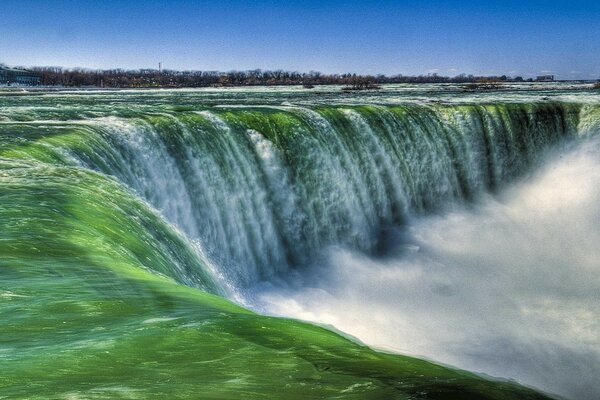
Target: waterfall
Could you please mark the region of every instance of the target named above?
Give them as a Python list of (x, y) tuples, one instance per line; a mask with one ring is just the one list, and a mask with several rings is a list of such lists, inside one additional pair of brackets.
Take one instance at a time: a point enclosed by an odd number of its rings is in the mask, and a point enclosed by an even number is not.
[(6, 152), (28, 151), (27, 156), (90, 169), (113, 177), (134, 190), (200, 246), (207, 257), (235, 285), (244, 286), (311, 262), (329, 245), (342, 245), (369, 253), (377, 252), (383, 232), (390, 227), (404, 224), (410, 216), (435, 212), (454, 202), (471, 201), (488, 191), (496, 191), (528, 169), (548, 145), (579, 135), (580, 119), (587, 127), (595, 109), (568, 103), (501, 103), (485, 105), (418, 105), (219, 107), (198, 111), (123, 112), (51, 122), (37, 121), (14, 123), (29, 133)]
[[(535, 90), (465, 93), (388, 87), (380, 91), (347, 94), (283, 89), (42, 93), (0, 96), (0, 267), (4, 286), (0, 289), (4, 326), (0, 358), (9, 361), (2, 372), (10, 396), (33, 386), (33, 398), (121, 395), (167, 396), (171, 393), (197, 395), (198, 376), (206, 393), (257, 394), (285, 386), (291, 397), (338, 396), (351, 388), (354, 394), (386, 398), (442, 394), (488, 398), (545, 398), (511, 383), (490, 381), (407, 357), (379, 354), (322, 328), (292, 320), (260, 316), (251, 311), (334, 326), (370, 346), (427, 357), (462, 368), (519, 381), (575, 399), (598, 398), (597, 275), (598, 166), (600, 117), (597, 95), (573, 90), (548, 94)], [(166, 387), (163, 376), (174, 378)]]

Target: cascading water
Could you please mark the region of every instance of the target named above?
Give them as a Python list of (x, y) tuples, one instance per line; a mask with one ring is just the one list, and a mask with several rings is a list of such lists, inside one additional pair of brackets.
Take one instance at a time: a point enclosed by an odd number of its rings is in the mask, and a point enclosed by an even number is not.
[[(501, 104), (485, 106), (396, 106), (223, 108), (196, 112), (164, 113), (104, 117), (58, 123), (56, 136), (41, 136), (44, 155), (110, 175), (132, 188), (193, 239), (198, 241), (205, 253), (235, 285), (246, 286), (315, 259), (330, 245), (342, 245), (368, 252), (376, 251), (386, 228), (403, 224), (407, 216), (441, 209), (453, 200), (472, 200), (488, 190), (494, 191), (524, 171), (548, 145), (577, 135), (579, 106), (566, 104)], [(48, 130), (45, 123), (27, 123), (27, 131)]]
[[(322, 294), (330, 291), (359, 311), (355, 298), (342, 296), (345, 287), (369, 300), (379, 289), (368, 279), (370, 265), (374, 275), (402, 284), (388, 288), (383, 301), (399, 308), (396, 291), (413, 292), (430, 284), (436, 293), (453, 297), (456, 284), (442, 272), (433, 271), (430, 283), (422, 284), (418, 277), (429, 277), (416, 267), (400, 271), (380, 267), (394, 262), (441, 265), (442, 261), (420, 249), (435, 241), (436, 229), (424, 243), (414, 239), (414, 233), (430, 218), (441, 218), (456, 207), (475, 208), (489, 201), (488, 195), (502, 193), (546, 159), (546, 153), (583, 136), (593, 136), (600, 128), (600, 108), (595, 101), (540, 101), (539, 97), (454, 101), (420, 102), (357, 95), (355, 101), (339, 101), (337, 93), (314, 101), (294, 93), (277, 94), (260, 94), (266, 100), (258, 106), (254, 95), (225, 95), (215, 98), (201, 92), (131, 93), (87, 95), (59, 94), (19, 99), (2, 99), (0, 110), (0, 161), (6, 182), (21, 182), (15, 164), (34, 175), (30, 184), (45, 186), (40, 169), (55, 177), (47, 181), (71, 194), (63, 209), (59, 197), (48, 206), (61, 220), (74, 216), (86, 218), (75, 199), (94, 197), (93, 185), (102, 186), (97, 198), (103, 219), (109, 215), (103, 206), (120, 210), (106, 229), (89, 222), (96, 231), (66, 223), (70, 238), (85, 234), (92, 246), (94, 234), (111, 238), (97, 247), (145, 268), (183, 284), (226, 296), (266, 312), (314, 320), (335, 325), (373, 344), (431, 356), (444, 355), (444, 360), (460, 365), (463, 359), (436, 346), (416, 342), (413, 350), (389, 342), (411, 338), (384, 334), (382, 341), (359, 329), (371, 319), (385, 332), (422, 323), (428, 307), (416, 303), (414, 317), (385, 326), (387, 308), (379, 305), (382, 315), (370, 315), (374, 310), (357, 313), (364, 323), (351, 323), (357, 315), (333, 311), (344, 306), (325, 296), (313, 296), (312, 288)], [(507, 370), (469, 360), (464, 366), (509, 376)], [(332, 276), (346, 272), (359, 276), (340, 285)], [(566, 382), (563, 387), (547, 386), (568, 395), (577, 392)], [(544, 387), (545, 381), (523, 372), (528, 381)], [(587, 388), (577, 391), (580, 398), (592, 395)], [(323, 299), (322, 307), (316, 307), (308, 299)], [(442, 331), (453, 324), (449, 322), (434, 328)], [(126, 232), (134, 233), (136, 240), (126, 239)], [(150, 207), (174, 226), (168, 226)], [(96, 206), (88, 200), (83, 208)], [(449, 260), (453, 254), (441, 252)], [(469, 282), (467, 273), (459, 275)]]

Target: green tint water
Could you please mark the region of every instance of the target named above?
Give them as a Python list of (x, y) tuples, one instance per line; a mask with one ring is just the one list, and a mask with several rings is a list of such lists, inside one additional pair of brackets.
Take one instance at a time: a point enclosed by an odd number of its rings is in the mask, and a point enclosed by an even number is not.
[[(52, 398), (260, 398), (268, 397), (295, 398), (353, 397), (360, 398), (408, 398), (419, 393), (468, 393), (484, 398), (509, 398), (513, 395), (537, 398), (533, 393), (508, 384), (487, 382), (474, 376), (404, 357), (379, 354), (323, 329), (298, 322), (257, 316), (216, 296), (180, 284), (185, 283), (213, 291), (218, 290), (203, 273), (202, 263), (180, 237), (142, 203), (129, 195), (120, 185), (95, 173), (36, 164), (15, 163), (4, 160), (0, 164), (0, 224), (2, 235), (0, 243), (0, 312), (2, 322), (0, 356), (0, 396), (7, 398), (47, 399)], [(185, 281), (197, 275), (197, 282)]]
[[(536, 399), (545, 397), (511, 383), (498, 382), (412, 358), (379, 353), (325, 329), (300, 322), (260, 316), (229, 302), (244, 285), (298, 268), (323, 246), (340, 243), (368, 251), (378, 246), (378, 232), (387, 225), (402, 223), (409, 213), (426, 212), (455, 199), (467, 200), (520, 174), (544, 145), (581, 134), (578, 125), (593, 126), (597, 107), (572, 102), (432, 105), (410, 104), (399, 94), (359, 95), (355, 98), (333, 93), (320, 97), (302, 92), (147, 92), (131, 92), (0, 96), (0, 398), (47, 399), (181, 398), (192, 399), (332, 398), (383, 399)], [(435, 189), (426, 183), (436, 179), (443, 184)], [(475, 166), (485, 165), (483, 174)]]

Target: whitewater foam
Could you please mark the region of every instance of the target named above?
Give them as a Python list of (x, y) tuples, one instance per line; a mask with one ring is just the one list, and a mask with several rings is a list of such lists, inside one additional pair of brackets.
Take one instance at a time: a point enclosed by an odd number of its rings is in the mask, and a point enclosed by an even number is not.
[(363, 253), (339, 248), (331, 249), (325, 262), (285, 285), (262, 285), (253, 294), (256, 308), (270, 313), (333, 325), (372, 346), (433, 359), (475, 371), (508, 378), (574, 399), (596, 399), (600, 394), (597, 379), (600, 373), (600, 224), (600, 140), (591, 139), (568, 151), (553, 154), (542, 169), (497, 197), (489, 196), (474, 207), (459, 207), (441, 216), (416, 218), (395, 245), (396, 255), (384, 259), (369, 257)]

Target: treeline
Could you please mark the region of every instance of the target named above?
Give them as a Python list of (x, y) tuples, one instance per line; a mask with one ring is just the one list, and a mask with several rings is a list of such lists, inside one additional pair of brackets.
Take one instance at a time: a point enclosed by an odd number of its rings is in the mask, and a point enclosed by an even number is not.
[(337, 74), (325, 74), (318, 72), (301, 73), (280, 70), (272, 71), (255, 70), (222, 72), (216, 71), (185, 71), (146, 69), (135, 70), (113, 69), (107, 70), (67, 69), (59, 67), (35, 67), (29, 69), (40, 74), (42, 85), (47, 86), (123, 88), (164, 87), (200, 87), (282, 85), (303, 85), (309, 87), (313, 86), (334, 84), (357, 88), (368, 88), (375, 87), (380, 84), (397, 83), (474, 83), (479, 82), (483, 79), (492, 79), (498, 81), (524, 81), (519, 77), (513, 79), (507, 76), (491, 77), (480, 77), (462, 74), (454, 77), (443, 76), (435, 74), (414, 76), (393, 75), (395, 76), (377, 75)]

